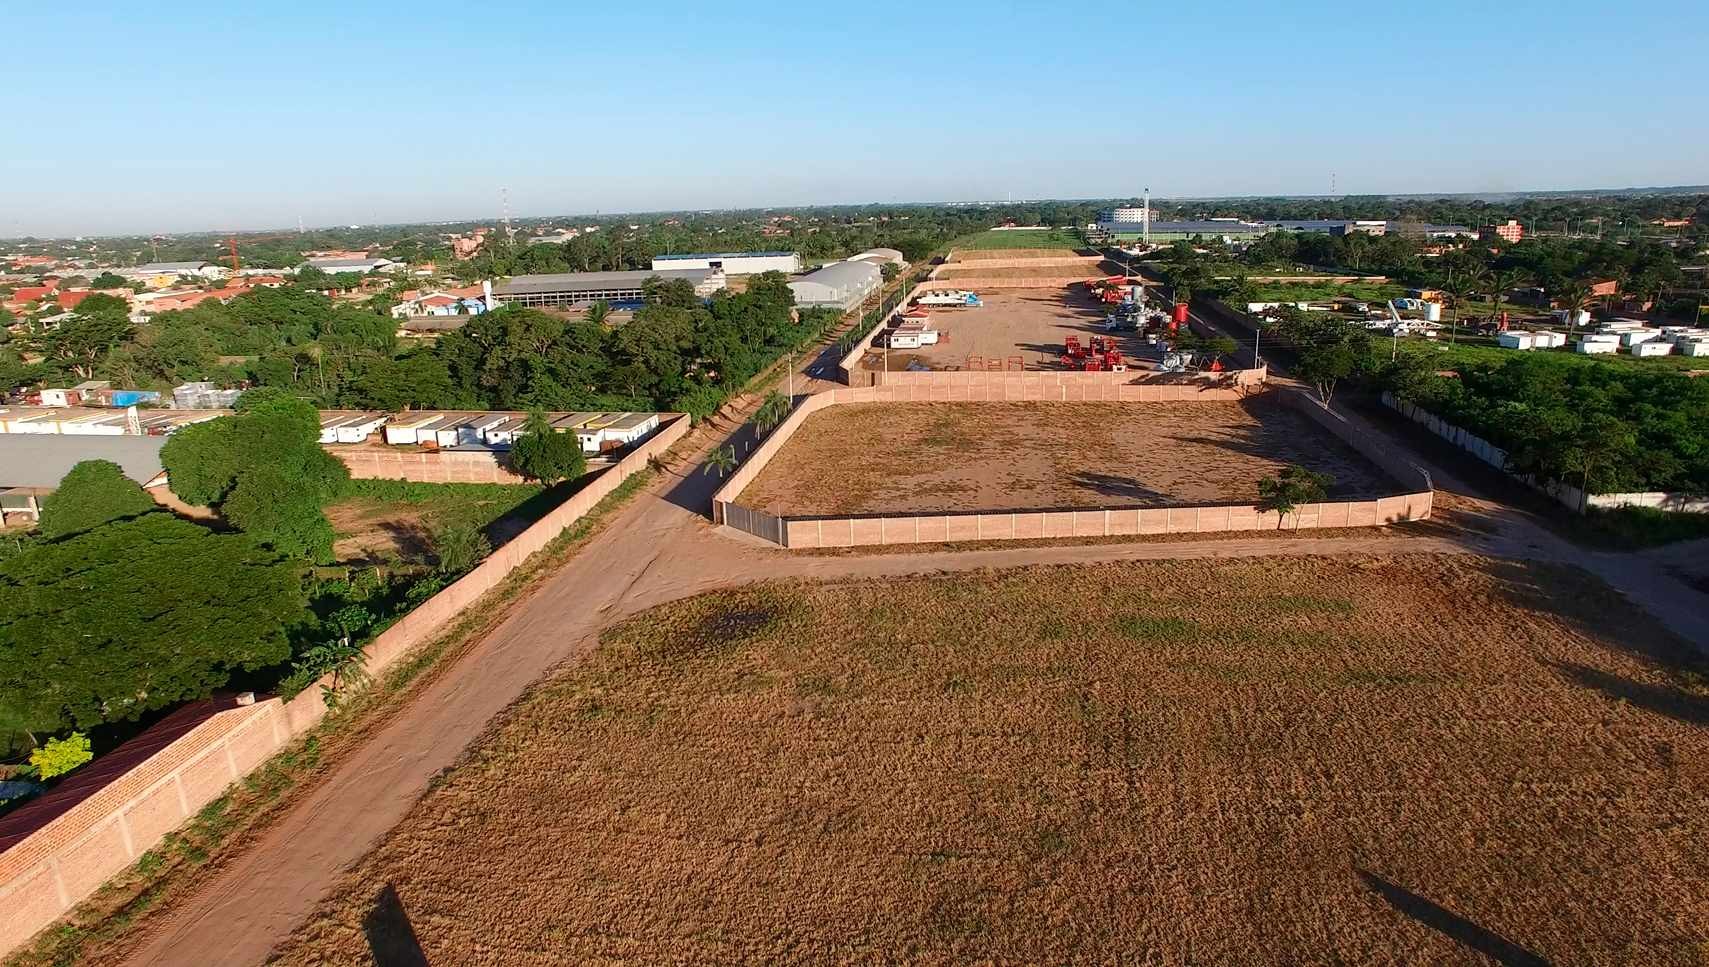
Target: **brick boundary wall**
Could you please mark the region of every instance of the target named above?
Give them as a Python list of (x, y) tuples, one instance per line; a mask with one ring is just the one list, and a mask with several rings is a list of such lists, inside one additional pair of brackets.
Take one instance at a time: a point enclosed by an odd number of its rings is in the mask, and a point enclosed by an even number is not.
[[(274, 697), (219, 712), (0, 855), (0, 911), (0, 956), (17, 949), (123, 869), (231, 786), (325, 717), (320, 680), (288, 701)], [(661, 429), (571, 497), (499, 548), (468, 573), (426, 601), (376, 637), (365, 649), (365, 668), (375, 677), (409, 652), (445, 631), (448, 623), (618, 487), (688, 433), (690, 420), (683, 414), (664, 414)]]
[(528, 479), (509, 468), (507, 459), (495, 452), (439, 450), (435, 451), (341, 445), (323, 447), (344, 463), (355, 479), (399, 479), (417, 482), (438, 483), (493, 483), (504, 484), (525, 483)]
[(1103, 255), (1091, 256), (1068, 255), (1031, 258), (966, 258), (954, 254), (938, 267), (956, 267), (1007, 268), (1045, 266), (1086, 266), (1090, 274), (1079, 277), (1086, 278), (1096, 276), (1100, 271), (1101, 264), (1107, 260)]
[[(1392, 476), (1407, 492), (1365, 501), (1331, 501), (1302, 505), (1284, 517), (1251, 505), (991, 511), (934, 514), (868, 515), (843, 518), (781, 518), (734, 502), (811, 415), (827, 407), (849, 403), (999, 399), (1024, 399), (1016, 396), (949, 396), (941, 386), (919, 395), (896, 385), (831, 391), (806, 398), (713, 496), (713, 520), (786, 548), (840, 547), (904, 543), (1121, 536), (1182, 533), (1372, 526), (1429, 518), (1433, 503), (1433, 484), (1427, 471), (1303, 392), (1289, 388), (1281, 391), (1281, 402), (1299, 410)], [(1124, 402), (1157, 402), (1171, 400), (1239, 400), (1251, 393), (1241, 389), (1216, 389), (1214, 397), (1201, 390), (1190, 395), (1155, 398), (1105, 397)], [(1150, 388), (1121, 386), (1119, 390)]]

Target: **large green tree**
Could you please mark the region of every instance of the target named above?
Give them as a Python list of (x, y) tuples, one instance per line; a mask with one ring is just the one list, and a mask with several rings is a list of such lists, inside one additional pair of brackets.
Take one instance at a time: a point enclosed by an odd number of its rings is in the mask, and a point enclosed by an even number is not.
[(542, 412), (534, 411), (530, 415), (523, 434), (516, 439), (511, 456), (512, 465), (516, 470), (549, 486), (581, 476), (586, 470), (586, 459), (575, 433), (556, 433)]
[(39, 529), (42, 536), (50, 539), (90, 530), (102, 524), (155, 510), (159, 507), (136, 482), (126, 477), (118, 465), (106, 460), (86, 460), (75, 465), (60, 482), (57, 490), (47, 498), (43, 506)]
[(34, 731), (51, 731), (135, 718), (146, 712), (204, 696), (228, 681), (233, 670), (269, 667), (290, 657), (286, 626), (299, 619), (306, 604), (299, 564), (241, 534), (220, 534), (162, 511), (103, 525), (86, 532), (36, 546), (0, 564), (0, 717)]

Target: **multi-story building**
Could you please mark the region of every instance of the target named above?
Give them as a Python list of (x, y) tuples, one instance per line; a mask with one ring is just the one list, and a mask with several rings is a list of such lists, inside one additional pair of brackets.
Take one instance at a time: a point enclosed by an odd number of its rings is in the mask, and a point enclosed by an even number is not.
[(1517, 243), (1522, 240), (1524, 233), (1522, 224), (1518, 220), (1509, 219), (1505, 223), (1480, 226), (1478, 234), (1481, 241), (1494, 241), (1498, 239), (1511, 243)]

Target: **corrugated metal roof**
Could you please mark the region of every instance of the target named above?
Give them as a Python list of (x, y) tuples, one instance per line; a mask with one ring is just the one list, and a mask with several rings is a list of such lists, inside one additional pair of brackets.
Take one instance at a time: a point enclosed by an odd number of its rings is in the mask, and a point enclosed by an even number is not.
[(0, 434), (0, 487), (37, 487), (56, 488), (62, 479), (78, 462), (95, 459), (108, 460), (120, 466), (126, 475), (144, 486), (163, 473), (159, 452), (169, 438), (162, 436), (27, 434)]
[(881, 279), (882, 273), (878, 266), (866, 261), (833, 263), (792, 281), (799, 283), (814, 283), (837, 288), (873, 284)]

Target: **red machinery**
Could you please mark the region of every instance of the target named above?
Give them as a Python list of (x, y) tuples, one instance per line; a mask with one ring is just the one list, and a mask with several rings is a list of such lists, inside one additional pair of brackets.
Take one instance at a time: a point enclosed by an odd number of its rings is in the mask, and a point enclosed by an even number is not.
[(1070, 370), (1091, 372), (1104, 371), (1125, 371), (1125, 361), (1114, 340), (1104, 335), (1095, 334), (1090, 337), (1090, 347), (1083, 347), (1076, 335), (1065, 336), (1065, 349), (1059, 360), (1063, 367)]

